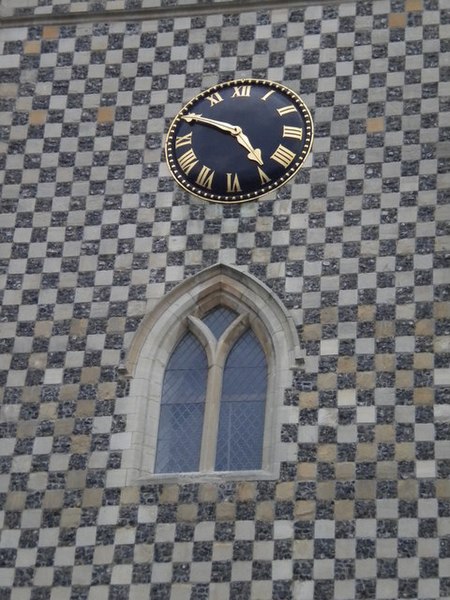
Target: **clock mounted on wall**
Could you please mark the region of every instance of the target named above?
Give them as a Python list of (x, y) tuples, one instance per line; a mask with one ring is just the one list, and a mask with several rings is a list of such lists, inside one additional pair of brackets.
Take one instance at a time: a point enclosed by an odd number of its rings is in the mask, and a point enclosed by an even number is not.
[(167, 161), (170, 171), (178, 183), (188, 192), (212, 202), (237, 203), (255, 199), (282, 186), (296, 174), (309, 154), (313, 138), (313, 126), (310, 112), (300, 97), (291, 90), (275, 82), (257, 79), (239, 79), (215, 85), (196, 96), (183, 107), (170, 124), (165, 147)]

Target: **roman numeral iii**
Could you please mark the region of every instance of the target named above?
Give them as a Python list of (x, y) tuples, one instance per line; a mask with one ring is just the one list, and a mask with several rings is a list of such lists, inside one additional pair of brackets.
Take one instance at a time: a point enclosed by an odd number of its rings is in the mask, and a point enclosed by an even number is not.
[(292, 138), (300, 140), (302, 140), (303, 136), (303, 132), (302, 128), (283, 125), (283, 137), (288, 138)]
[(294, 160), (296, 154), (287, 148), (280, 144), (273, 154), (272, 153), (271, 158), (279, 163), (285, 167), (288, 167), (290, 163)]

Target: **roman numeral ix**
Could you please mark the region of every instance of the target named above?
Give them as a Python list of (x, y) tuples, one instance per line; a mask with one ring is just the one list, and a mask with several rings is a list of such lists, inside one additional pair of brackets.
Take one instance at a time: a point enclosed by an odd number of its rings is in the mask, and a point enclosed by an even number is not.
[(198, 159), (192, 149), (190, 149), (181, 156), (178, 159), (179, 164), (183, 171), (187, 174), (191, 171), (194, 166), (198, 163)]

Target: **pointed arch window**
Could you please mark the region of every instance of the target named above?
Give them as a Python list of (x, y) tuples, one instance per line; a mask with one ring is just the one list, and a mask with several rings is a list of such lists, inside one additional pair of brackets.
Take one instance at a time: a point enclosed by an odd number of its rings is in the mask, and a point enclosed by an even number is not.
[[(165, 371), (162, 392), (157, 442), (155, 469), (156, 473), (211, 471), (236, 471), (261, 469), (265, 418), (265, 405), (267, 390), (267, 361), (262, 347), (254, 332), (248, 327), (248, 318), (220, 305), (209, 311), (202, 319), (189, 317), (190, 331), (182, 337), (171, 355)], [(199, 338), (206, 344), (207, 352), (202, 348)]]
[[(216, 477), (255, 479), (278, 477), (281, 461), (296, 461), (297, 442), (281, 443), (282, 424), (298, 422), (297, 407), (283, 404), (284, 390), (292, 384), (292, 369), (301, 354), (294, 323), (277, 297), (258, 280), (227, 265), (219, 264), (204, 270), (174, 288), (144, 319), (130, 346), (127, 358), (127, 367), (131, 377), (129, 397), (118, 405), (127, 415), (128, 448), (123, 448), (122, 462), (128, 484), (148, 478), (167, 481), (184, 475), (190, 478), (206, 474)], [(125, 443), (127, 438), (122, 436), (119, 443)]]

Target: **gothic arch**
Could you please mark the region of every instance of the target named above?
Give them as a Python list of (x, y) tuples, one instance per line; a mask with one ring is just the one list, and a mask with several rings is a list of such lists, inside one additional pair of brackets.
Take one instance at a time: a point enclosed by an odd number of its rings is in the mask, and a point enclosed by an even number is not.
[[(298, 335), (292, 319), (281, 302), (270, 289), (254, 277), (227, 265), (217, 264), (202, 271), (181, 283), (168, 293), (142, 321), (133, 339), (127, 355), (126, 366), (131, 379), (129, 396), (126, 400), (127, 429), (131, 437), (130, 447), (123, 453), (123, 465), (127, 470), (127, 483), (153, 478), (170, 479), (170, 476), (153, 474), (155, 458), (161, 393), (165, 367), (176, 344), (188, 330), (192, 330), (210, 356), (213, 346), (199, 319), (217, 305), (227, 306), (241, 316), (240, 322), (248, 324), (258, 339), (265, 353), (268, 366), (268, 386), (262, 472), (236, 472), (236, 477), (277, 477), (281, 460), (295, 460), (295, 456), (286, 456), (287, 446), (280, 443), (280, 432), (282, 423), (296, 422), (296, 410), (292, 407), (283, 406), (284, 390), (292, 384), (292, 368), (297, 365), (301, 356)], [(224, 474), (205, 472), (199, 472), (196, 477), (234, 476), (229, 472)]]

